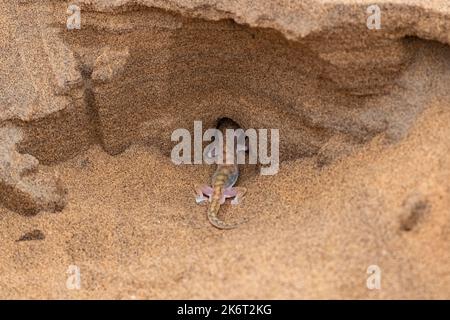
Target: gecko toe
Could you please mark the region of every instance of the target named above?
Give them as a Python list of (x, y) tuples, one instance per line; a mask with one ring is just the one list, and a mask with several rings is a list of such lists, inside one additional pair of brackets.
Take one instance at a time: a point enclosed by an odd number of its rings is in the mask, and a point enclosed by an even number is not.
[(208, 199), (206, 197), (202, 196), (197, 196), (195, 199), (196, 203), (199, 204), (206, 204), (206, 203)]
[(242, 199), (238, 199), (237, 197), (235, 198), (231, 201), (232, 206), (233, 205), (238, 205), (240, 204)]

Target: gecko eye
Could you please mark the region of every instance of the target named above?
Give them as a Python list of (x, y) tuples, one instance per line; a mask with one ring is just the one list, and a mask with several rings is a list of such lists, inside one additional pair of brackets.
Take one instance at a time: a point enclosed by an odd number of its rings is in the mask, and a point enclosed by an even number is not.
[(215, 147), (212, 147), (206, 154), (208, 158), (212, 159), (216, 157), (217, 154), (216, 149)]
[(237, 136), (237, 142), (236, 151), (239, 152), (245, 152), (249, 151), (249, 144), (248, 137), (244, 136)]

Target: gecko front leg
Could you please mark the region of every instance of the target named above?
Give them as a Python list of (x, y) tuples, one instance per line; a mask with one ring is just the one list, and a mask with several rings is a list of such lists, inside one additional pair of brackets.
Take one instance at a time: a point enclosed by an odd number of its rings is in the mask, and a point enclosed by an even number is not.
[[(201, 185), (196, 185), (194, 186), (195, 198), (196, 203), (199, 204), (203, 205), (207, 203), (210, 199), (211, 194), (212, 196), (213, 190), (210, 186), (203, 184)], [(207, 197), (204, 196), (206, 195)]]

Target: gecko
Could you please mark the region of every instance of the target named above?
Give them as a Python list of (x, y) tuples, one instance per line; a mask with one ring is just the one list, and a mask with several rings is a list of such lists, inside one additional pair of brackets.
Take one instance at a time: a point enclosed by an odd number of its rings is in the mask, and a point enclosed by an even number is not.
[[(196, 202), (199, 204), (204, 204), (209, 201), (209, 206), (207, 212), (207, 217), (210, 223), (215, 227), (219, 229), (232, 229), (237, 227), (241, 223), (233, 224), (227, 223), (223, 221), (218, 217), (218, 213), (222, 204), (224, 204), (227, 198), (233, 198), (231, 202), (232, 205), (238, 205), (244, 197), (247, 191), (247, 189), (243, 187), (236, 187), (234, 186), (238, 179), (239, 175), (239, 168), (236, 159), (238, 152), (245, 152), (245, 147), (241, 148), (237, 145), (235, 149), (235, 155), (233, 163), (229, 164), (218, 164), (211, 180), (211, 186), (204, 184), (194, 186), (196, 198)], [(218, 129), (224, 133), (226, 129), (235, 129), (239, 128), (233, 121), (226, 121), (219, 125)], [(223, 146), (226, 146), (226, 142), (224, 142)], [(224, 155), (224, 159), (226, 159), (226, 155)]]

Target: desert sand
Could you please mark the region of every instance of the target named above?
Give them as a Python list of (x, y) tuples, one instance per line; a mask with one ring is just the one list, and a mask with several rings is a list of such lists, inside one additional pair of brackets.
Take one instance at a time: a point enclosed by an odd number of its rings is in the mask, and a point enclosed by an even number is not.
[[(249, 1), (78, 1), (83, 17), (81, 30), (65, 30), (68, 1), (27, 1), (16, 4), (0, 0), (0, 54), (0, 237), (0, 298), (9, 299), (312, 299), (450, 299), (450, 29), (449, 6), (439, 1), (381, 1), (386, 14), (382, 29), (376, 34), (365, 27), (367, 1), (299, 1), (295, 6), (286, 1), (262, 1), (254, 8)], [(230, 117), (245, 128), (280, 128), (280, 169), (277, 175), (260, 176), (258, 165), (244, 165), (237, 185), (248, 188), (247, 196), (239, 206), (224, 205), (220, 215), (226, 222), (249, 220), (234, 230), (217, 230), (206, 220), (206, 208), (195, 203), (192, 185), (208, 182), (215, 168), (208, 165), (174, 165), (170, 159), (171, 134), (175, 128), (192, 129), (194, 119), (203, 121), (205, 129), (224, 117)], [(367, 289), (368, 267), (374, 265), (381, 269), (381, 289)], [(70, 266), (80, 268), (80, 289), (67, 287)], [(27, 19), (29, 12), (40, 12), (37, 28)]]

